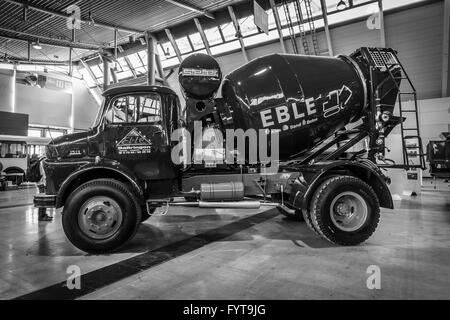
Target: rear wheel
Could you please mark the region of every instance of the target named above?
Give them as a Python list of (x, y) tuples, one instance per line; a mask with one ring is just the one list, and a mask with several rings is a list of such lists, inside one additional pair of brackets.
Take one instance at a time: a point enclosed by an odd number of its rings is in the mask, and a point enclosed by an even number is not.
[(380, 208), (378, 199), (375, 193), (371, 187), (360, 179), (349, 176), (340, 176), (330, 178), (322, 183), (316, 191), (312, 199), (311, 205), (310, 214), (314, 229), (318, 231), (324, 237), (330, 242), (341, 245), (357, 245), (367, 240), (374, 232), (378, 225), (380, 217)]
[(304, 221), (305, 221), (310, 230), (311, 230), (318, 235), (322, 235), (321, 234), (315, 227), (312, 220), (310, 211), (303, 211), (302, 213)]
[(118, 249), (134, 236), (141, 221), (141, 209), (135, 197), (125, 184), (112, 179), (99, 179), (85, 183), (72, 192), (65, 204), (62, 219), (64, 232), (70, 241), (78, 248), (84, 251), (95, 254), (110, 252)]

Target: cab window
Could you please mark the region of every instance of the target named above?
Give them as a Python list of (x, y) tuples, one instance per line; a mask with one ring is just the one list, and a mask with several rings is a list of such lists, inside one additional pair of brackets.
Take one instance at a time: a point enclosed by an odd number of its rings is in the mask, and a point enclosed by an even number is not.
[(161, 124), (161, 100), (159, 94), (139, 94), (137, 95), (129, 95), (117, 97), (112, 100), (108, 111), (106, 117), (108, 123), (120, 124), (121, 123), (140, 123)]

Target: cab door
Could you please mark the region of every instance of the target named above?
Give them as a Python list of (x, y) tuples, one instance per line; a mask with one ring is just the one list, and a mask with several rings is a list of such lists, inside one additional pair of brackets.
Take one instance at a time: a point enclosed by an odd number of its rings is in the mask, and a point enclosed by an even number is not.
[(152, 180), (171, 179), (175, 177), (175, 171), (174, 166), (171, 160), (170, 143), (166, 118), (167, 118), (167, 108), (165, 108), (165, 100), (159, 93), (141, 93), (137, 94), (120, 95), (110, 100), (110, 104), (106, 116), (106, 122), (104, 134), (105, 158), (116, 160), (133, 172), (139, 179), (146, 180)]

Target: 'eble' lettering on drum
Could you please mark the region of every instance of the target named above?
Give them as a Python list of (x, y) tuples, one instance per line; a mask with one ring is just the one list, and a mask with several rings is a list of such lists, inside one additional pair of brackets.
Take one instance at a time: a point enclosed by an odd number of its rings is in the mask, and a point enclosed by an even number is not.
[(308, 98), (293, 102), (273, 108), (267, 109), (260, 112), (261, 121), (264, 128), (277, 127), (290, 124), (291, 128), (296, 128), (317, 121), (317, 119), (321, 114), (325, 119), (339, 114), (343, 110), (352, 97), (352, 91), (345, 85), (340, 89), (332, 91), (323, 96), (321, 95), (316, 98)]

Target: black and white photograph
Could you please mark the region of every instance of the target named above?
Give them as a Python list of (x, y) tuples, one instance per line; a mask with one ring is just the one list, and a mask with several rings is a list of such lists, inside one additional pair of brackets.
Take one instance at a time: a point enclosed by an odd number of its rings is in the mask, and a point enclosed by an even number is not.
[[(175, 319), (279, 319), (289, 305), (296, 314), (305, 308), (292, 302), (350, 300), (449, 300), (450, 294), (450, 0), (0, 0), (0, 301), (122, 300), (146, 302), (149, 309)], [(332, 306), (338, 312), (350, 312), (347, 306)]]

